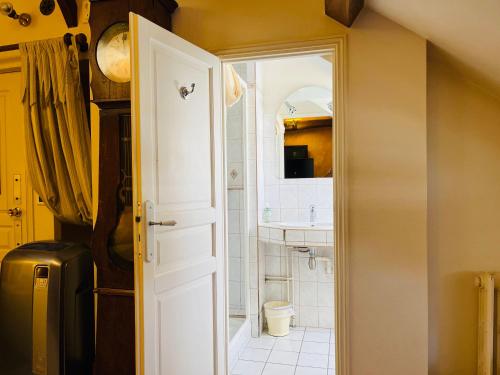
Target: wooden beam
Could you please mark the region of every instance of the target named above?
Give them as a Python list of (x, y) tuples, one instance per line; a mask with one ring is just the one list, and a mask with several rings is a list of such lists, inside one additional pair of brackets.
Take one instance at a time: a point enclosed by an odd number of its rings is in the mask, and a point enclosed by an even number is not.
[(77, 5), (76, 0), (57, 0), (57, 2), (61, 10), (65, 20), (67, 27), (76, 27), (78, 24)]
[(337, 21), (348, 27), (352, 25), (360, 12), (364, 6), (364, 0), (325, 0), (325, 13), (332, 18)]

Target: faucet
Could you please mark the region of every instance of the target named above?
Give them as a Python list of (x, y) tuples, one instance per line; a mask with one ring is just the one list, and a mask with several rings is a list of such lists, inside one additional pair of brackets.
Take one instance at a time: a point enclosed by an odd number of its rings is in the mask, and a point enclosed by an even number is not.
[(315, 205), (310, 205), (310, 224), (313, 226), (316, 220), (316, 212)]

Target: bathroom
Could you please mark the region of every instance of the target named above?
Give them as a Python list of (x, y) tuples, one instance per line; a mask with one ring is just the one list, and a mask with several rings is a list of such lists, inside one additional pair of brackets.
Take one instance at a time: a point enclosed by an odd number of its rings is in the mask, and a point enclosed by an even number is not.
[[(332, 374), (335, 366), (334, 323), (333, 174), (332, 162), (333, 84), (332, 56), (328, 54), (308, 54), (308, 55), (238, 62), (225, 65), (226, 89), (226, 117), (225, 122), (226, 160), (228, 268), (229, 364), (232, 374)], [(280, 320), (281, 325), (277, 331), (268, 320), (273, 310), (290, 318)]]

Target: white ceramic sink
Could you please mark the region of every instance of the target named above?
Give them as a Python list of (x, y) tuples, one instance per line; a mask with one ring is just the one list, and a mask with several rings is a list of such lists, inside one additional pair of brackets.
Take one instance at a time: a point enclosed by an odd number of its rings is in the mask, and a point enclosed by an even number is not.
[(267, 223), (269, 224), (273, 224), (278, 226), (283, 229), (296, 229), (317, 230), (333, 230), (333, 224), (331, 223), (316, 222), (312, 223), (308, 222), (281, 222), (277, 223)]

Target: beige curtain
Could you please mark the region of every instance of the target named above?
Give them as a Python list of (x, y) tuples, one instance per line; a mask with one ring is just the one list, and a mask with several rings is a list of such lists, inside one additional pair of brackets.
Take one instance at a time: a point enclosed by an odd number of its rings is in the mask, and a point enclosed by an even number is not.
[(25, 127), (28, 169), (35, 190), (58, 219), (75, 224), (90, 224), (92, 220), (91, 175), (91, 156), (90, 135), (79, 73), (78, 57), (74, 42), (69, 48), (61, 38), (20, 44), (22, 64), (22, 97), (25, 114)]
[(225, 64), (225, 70), (224, 74), (225, 80), (225, 98), (226, 106), (230, 107), (237, 103), (241, 98), (243, 94), (243, 90), (240, 77), (234, 68), (231, 64)]

